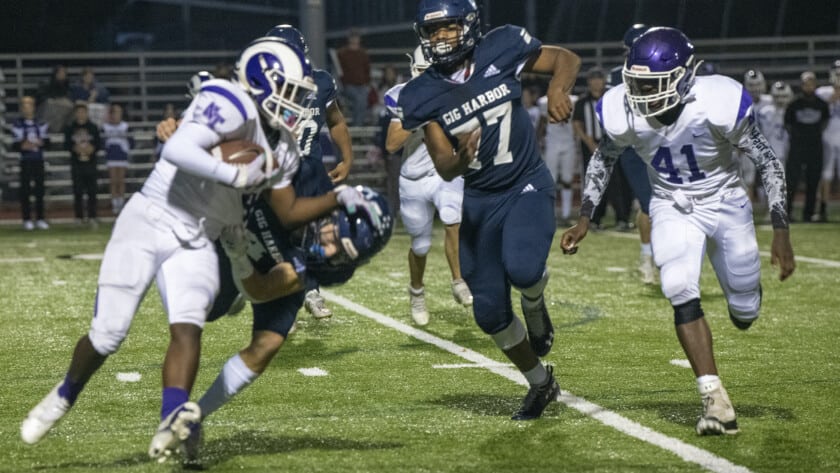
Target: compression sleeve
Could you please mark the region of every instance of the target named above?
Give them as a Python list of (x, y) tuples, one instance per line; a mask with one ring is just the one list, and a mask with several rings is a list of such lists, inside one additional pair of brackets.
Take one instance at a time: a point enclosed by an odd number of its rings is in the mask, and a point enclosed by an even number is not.
[(216, 133), (204, 126), (193, 122), (184, 122), (166, 143), (160, 156), (184, 171), (202, 178), (210, 179), (232, 186), (238, 174), (238, 168), (213, 157), (208, 150), (219, 144), (220, 138)]
[(623, 149), (610, 139), (607, 134), (604, 134), (598, 146), (592, 156), (586, 169), (584, 183), (584, 187), (580, 215), (591, 219), (595, 209), (604, 196), (611, 175), (614, 167)]
[(760, 175), (767, 197), (773, 228), (780, 229), (789, 228), (789, 218), (787, 214), (787, 195), (784, 168), (764, 136), (755, 123), (748, 123), (737, 144), (738, 149), (754, 163)]

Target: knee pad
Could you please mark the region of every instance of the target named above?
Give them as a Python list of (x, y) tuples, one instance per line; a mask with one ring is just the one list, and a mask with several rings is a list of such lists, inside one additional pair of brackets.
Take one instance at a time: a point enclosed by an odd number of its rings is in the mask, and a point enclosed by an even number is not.
[(676, 326), (692, 322), (704, 316), (703, 310), (702, 310), (699, 299), (693, 299), (683, 304), (673, 306), (674, 310), (674, 317)]
[(431, 235), (424, 234), (413, 239), (411, 243), (411, 249), (414, 254), (421, 257), (427, 255), (430, 250), (431, 246)]
[(448, 205), (444, 205), (439, 211), (440, 220), (446, 225), (450, 225), (457, 224), (461, 222), (461, 210), (460, 206)]
[(491, 335), (491, 337), (499, 348), (503, 351), (509, 350), (522, 342), (526, 337), (525, 329), (522, 323), (518, 317), (513, 317), (512, 321), (507, 327), (496, 333)]

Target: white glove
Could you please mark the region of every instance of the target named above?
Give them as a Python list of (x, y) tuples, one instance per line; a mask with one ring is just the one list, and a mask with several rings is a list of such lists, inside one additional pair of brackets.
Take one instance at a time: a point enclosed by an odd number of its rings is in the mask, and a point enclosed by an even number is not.
[(234, 188), (244, 190), (248, 192), (257, 192), (266, 182), (268, 177), (264, 171), (266, 160), (266, 156), (262, 154), (248, 164), (231, 164), (237, 168), (237, 172), (236, 176), (231, 184)]
[(247, 231), (243, 224), (224, 227), (221, 232), (220, 242), (225, 252), (230, 259), (232, 272), (235, 280), (239, 280), (246, 279), (255, 271), (247, 254), (250, 242)]
[(381, 220), (382, 215), (381, 211), (376, 203), (365, 199), (364, 195), (356, 188), (344, 185), (340, 185), (335, 188), (337, 202), (346, 209), (349, 214), (354, 214), (357, 212), (361, 212), (367, 215), (371, 223), (379, 233), (383, 230)]

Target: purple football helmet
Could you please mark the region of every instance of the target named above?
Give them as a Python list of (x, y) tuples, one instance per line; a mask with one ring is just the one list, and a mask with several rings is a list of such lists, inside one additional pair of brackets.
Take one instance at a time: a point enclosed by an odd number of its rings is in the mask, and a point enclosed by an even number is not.
[(694, 47), (685, 35), (677, 29), (665, 27), (655, 27), (642, 34), (633, 44), (628, 53), (622, 73), (628, 101), (636, 113), (644, 118), (659, 115), (679, 105), (687, 95), (694, 82), (696, 71), (701, 62), (696, 62), (694, 56)]
[[(471, 53), (481, 36), (480, 28), (479, 13), (474, 0), (421, 0), (418, 5), (415, 19), (414, 28), (419, 38), (424, 55), (434, 64), (441, 65), (445, 67), (457, 64), (464, 59)], [(430, 38), (436, 29), (442, 26), (455, 23), (461, 28), (460, 35), (455, 45), (448, 42), (438, 42), (433, 45)]]
[(236, 65), (236, 76), (239, 82), (255, 101), (259, 110), (271, 127), (277, 129), (284, 128), (295, 134), (303, 122), (300, 118), (304, 115), (314, 99), (317, 88), (312, 78), (312, 70), (309, 61), (301, 50), (275, 37), (263, 37), (254, 41), (242, 52)]

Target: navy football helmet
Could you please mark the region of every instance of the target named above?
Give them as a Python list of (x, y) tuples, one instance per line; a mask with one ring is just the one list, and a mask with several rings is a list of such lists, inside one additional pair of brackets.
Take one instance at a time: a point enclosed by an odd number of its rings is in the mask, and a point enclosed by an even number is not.
[(296, 48), (302, 51), (307, 58), (309, 57), (309, 48), (302, 33), (298, 29), (291, 25), (287, 24), (282, 24), (274, 26), (263, 36), (270, 37), (274, 37), (279, 39), (283, 42)]
[[(446, 67), (456, 65), (466, 58), (472, 51), (481, 37), (479, 13), (474, 0), (421, 0), (418, 5), (414, 26), (415, 31), (419, 38), (424, 55), (434, 64)], [(454, 42), (442, 41), (432, 44), (431, 36), (438, 28), (450, 24), (456, 24), (460, 29), (459, 37)]]
[(623, 43), (625, 48), (629, 49), (636, 40), (643, 34), (651, 28), (650, 26), (643, 24), (633, 24), (625, 33), (623, 37)]
[(256, 102), (258, 108), (271, 127), (277, 129), (284, 128), (295, 134), (303, 122), (300, 118), (306, 111), (314, 99), (317, 88), (312, 78), (312, 68), (303, 51), (274, 37), (263, 37), (254, 41), (242, 52), (236, 65), (235, 73), (239, 82)]
[(391, 236), (394, 223), (386, 200), (381, 194), (367, 187), (357, 187), (366, 200), (376, 203), (381, 211), (382, 228), (379, 232), (364, 212), (358, 212), (352, 215), (342, 208), (335, 210), (328, 216), (317, 220), (303, 227), (298, 246), (304, 253), (307, 272), (314, 277), (323, 287), (343, 283), (351, 277), (356, 267), (367, 263), (384, 248)]
[(687, 96), (694, 82), (696, 70), (702, 62), (696, 62), (694, 56), (694, 47), (685, 35), (677, 29), (665, 27), (655, 27), (642, 34), (633, 44), (628, 53), (622, 73), (623, 79), (626, 86), (626, 97), (634, 111), (643, 118), (659, 115), (679, 105)]

